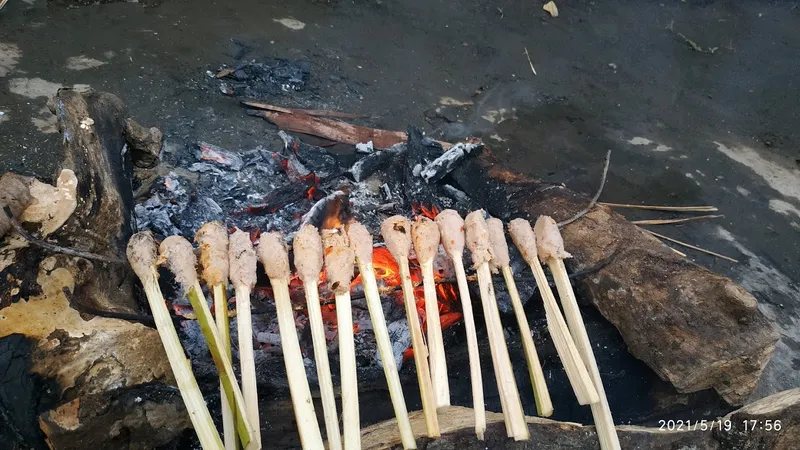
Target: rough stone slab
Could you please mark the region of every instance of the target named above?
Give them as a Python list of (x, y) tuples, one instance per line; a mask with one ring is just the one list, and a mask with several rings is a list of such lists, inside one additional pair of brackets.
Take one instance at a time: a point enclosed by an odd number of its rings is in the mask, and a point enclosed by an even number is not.
[[(679, 392), (687, 393), (713, 388), (730, 404), (741, 404), (752, 391), (775, 348), (778, 336), (768, 320), (757, 308), (757, 299), (726, 277), (720, 276), (677, 255), (659, 241), (606, 207), (598, 206), (584, 217), (562, 229), (566, 250), (575, 255), (567, 264), (572, 272), (592, 267), (614, 255), (613, 261), (583, 281), (591, 301), (604, 317), (617, 328), (631, 353), (650, 367), (663, 379), (672, 383)], [(568, 219), (588, 205), (588, 199), (561, 186), (543, 182), (511, 172), (497, 164), (491, 150), (486, 146), (478, 157), (469, 159), (452, 173), (463, 189), (478, 203), (484, 205), (493, 216), (508, 220), (519, 217), (534, 220), (540, 215), (549, 215), (558, 221)]]

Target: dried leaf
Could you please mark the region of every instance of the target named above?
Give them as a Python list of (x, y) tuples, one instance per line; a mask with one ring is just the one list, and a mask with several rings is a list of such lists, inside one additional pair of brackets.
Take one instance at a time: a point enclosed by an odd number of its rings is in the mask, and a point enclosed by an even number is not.
[(558, 17), (559, 13), (558, 14), (558, 9), (554, 1), (551, 1), (543, 5), (543, 9), (549, 13), (553, 17)]

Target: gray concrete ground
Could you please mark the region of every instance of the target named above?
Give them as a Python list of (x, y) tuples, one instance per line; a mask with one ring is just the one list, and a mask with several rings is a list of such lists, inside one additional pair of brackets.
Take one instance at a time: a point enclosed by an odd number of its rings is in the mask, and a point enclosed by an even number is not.
[[(273, 103), (336, 109), (370, 115), (367, 124), (396, 130), (415, 123), (446, 137), (468, 134), (483, 136), (516, 169), (587, 192), (595, 191), (606, 149), (614, 150), (609, 178), (601, 200), (609, 202), (717, 206), (725, 218), (658, 228), (659, 232), (734, 257), (737, 264), (682, 248), (698, 263), (732, 277), (756, 295), (764, 312), (784, 336), (755, 397), (800, 385), (800, 145), (800, 62), (800, 9), (795, 1), (561, 1), (559, 18), (550, 18), (537, 2), (496, 1), (393, 0), (232, 2), (167, 0), (158, 5), (123, 3), (67, 7), (41, 0), (10, 0), (0, 16), (0, 167), (53, 179), (59, 161), (60, 137), (44, 104), (59, 86), (86, 85), (121, 96), (135, 119), (180, 138), (213, 142), (229, 149), (243, 149), (274, 140), (272, 126), (245, 115), (234, 99), (222, 96), (207, 79), (206, 72), (234, 62), (238, 52), (247, 58), (282, 57), (309, 61), (312, 72), (309, 92), (272, 99)], [(447, 124), (435, 111), (445, 96), (466, 102), (479, 88), (483, 91), (457, 124)], [(675, 215), (620, 211), (632, 218), (671, 217)], [(527, 48), (538, 75), (534, 75), (523, 51)]]

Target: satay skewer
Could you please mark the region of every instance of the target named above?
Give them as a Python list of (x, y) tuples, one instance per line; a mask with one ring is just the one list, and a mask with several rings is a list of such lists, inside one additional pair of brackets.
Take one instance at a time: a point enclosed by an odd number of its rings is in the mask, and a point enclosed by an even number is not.
[(546, 216), (541, 216), (537, 219), (534, 230), (536, 236), (538, 255), (541, 261), (546, 262), (552, 273), (569, 328), (570, 333), (581, 356), (588, 370), (599, 397), (599, 401), (590, 405), (602, 450), (620, 450), (620, 445), (613, 419), (605, 392), (597, 363), (592, 348), (563, 259), (572, 256), (564, 250), (563, 239), (554, 220)]
[(163, 297), (157, 280), (158, 276), (156, 268), (157, 252), (156, 244), (151, 233), (146, 231), (134, 234), (128, 242), (127, 257), (132, 268), (142, 283), (155, 323), (171, 368), (194, 429), (203, 448), (207, 450), (223, 450), (223, 444), (192, 371), (190, 362), (186, 357)]
[(260, 422), (254, 349), (253, 344), (253, 331), (250, 296), (257, 279), (257, 258), (250, 239), (250, 234), (237, 228), (230, 236), (228, 252), (226, 256), (230, 266), (229, 277), (235, 292), (237, 316), (237, 328), (241, 371), (242, 391), (248, 416), (247, 419), (256, 430), (256, 437), (261, 444)]
[(543, 417), (550, 417), (553, 412), (553, 407), (539, 358), (533, 340), (529, 324), (525, 314), (522, 302), (513, 277), (513, 272), (510, 266), (510, 259), (502, 221), (494, 217), (486, 220), (489, 237), (492, 248), (492, 266), (499, 269), (502, 273), (511, 299), (512, 305), (520, 330), (520, 334), (527, 362), (538, 414)]
[(401, 216), (393, 216), (383, 221), (381, 228), (381, 233), (388, 249), (399, 265), (406, 313), (411, 336), (418, 381), (420, 386), (423, 411), (425, 417), (428, 436), (430, 438), (440, 438), (440, 432), (435, 398), (427, 359), (428, 353), (421, 330), (411, 278), (408, 258), (411, 247), (411, 225), (409, 220)]
[(473, 263), (477, 271), (482, 304), (494, 363), (498, 377), (498, 388), (501, 398), (501, 403), (508, 428), (515, 440), (525, 440), (530, 439), (530, 433), (526, 421), (507, 348), (494, 292), (489, 264), (491, 257), (491, 251), (488, 232), (482, 209), (471, 213), (465, 218), (466, 243), (472, 254)]
[[(205, 223), (195, 234), (195, 241), (200, 249), (201, 278), (213, 294), (216, 325), (224, 346), (224, 351), (228, 358), (232, 359), (226, 289), (229, 271), (228, 252), (228, 234), (226, 228), (218, 221)], [(224, 387), (220, 385), (224, 443), (226, 450), (238, 450), (238, 441), (235, 426), (235, 414), (224, 393)], [(246, 402), (247, 396), (246, 389), (242, 389)]]
[(437, 216), (435, 220), (439, 228), (443, 247), (452, 260), (455, 268), (462, 308), (463, 317), (466, 331), (473, 401), (473, 407), (475, 415), (475, 431), (479, 440), (483, 440), (486, 428), (486, 418), (479, 350), (471, 297), (463, 262), (463, 255), (465, 244), (464, 221), (455, 210), (443, 210)]
[(367, 229), (358, 222), (349, 224), (347, 230), (350, 246), (354, 251), (356, 261), (361, 277), (367, 304), (371, 319), (378, 349), (386, 378), (388, 387), (404, 449), (413, 449), (417, 448), (407, 408), (387, 326), (383, 312), (383, 308), (372, 263), (373, 251), (372, 237)]
[(277, 232), (261, 234), (257, 252), (270, 282), (273, 291), (288, 382), (302, 448), (306, 450), (322, 449), (324, 445), (310, 390), (297, 334), (288, 285), (291, 277), (288, 254), (282, 238)]
[(356, 450), (361, 449), (357, 375), (352, 311), (351, 307), (350, 286), (353, 277), (354, 267), (354, 252), (349, 246), (346, 233), (341, 229), (323, 229), (322, 234), (324, 253), (324, 259), (327, 275), (328, 286), (335, 296), (340, 359), (341, 393), (342, 399), (343, 445), (346, 450)]
[(323, 249), (321, 237), (316, 227), (308, 224), (302, 226), (295, 236), (293, 243), (295, 266), (299, 277), (303, 283), (306, 298), (317, 372), (323, 407), (323, 413), (325, 420), (328, 445), (330, 450), (342, 450), (342, 444), (332, 378), (327, 349), (327, 344), (319, 299), (318, 284), (323, 267)]
[(224, 346), (218, 332), (206, 300), (202, 292), (195, 269), (196, 259), (192, 245), (187, 240), (180, 236), (170, 236), (161, 242), (160, 249), (159, 264), (166, 264), (173, 273), (177, 282), (186, 292), (192, 305), (202, 332), (205, 337), (228, 401), (234, 409), (237, 420), (237, 430), (245, 450), (257, 450), (261, 448), (256, 435), (255, 426), (248, 419), (244, 399), (236, 379), (231, 362), (223, 350)]
[(536, 237), (530, 223), (526, 220), (518, 218), (511, 221), (508, 227), (512, 239), (531, 268), (543, 300), (548, 328), (559, 356), (579, 404), (584, 405), (595, 403), (599, 401), (599, 396), (562, 315), (537, 256)]
[(411, 230), (413, 245), (422, 272), (426, 318), (430, 368), (433, 388), (438, 409), (450, 405), (449, 383), (438, 304), (433, 265), (440, 241), (439, 229), (434, 221), (424, 216), (418, 216), (412, 225)]

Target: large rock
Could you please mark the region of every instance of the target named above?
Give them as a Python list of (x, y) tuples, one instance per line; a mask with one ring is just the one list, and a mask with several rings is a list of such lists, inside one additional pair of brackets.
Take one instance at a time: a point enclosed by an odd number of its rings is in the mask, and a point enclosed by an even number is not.
[(43, 414), (38, 418), (50, 448), (60, 450), (84, 450), (92, 448), (104, 449), (149, 450), (169, 443), (191, 425), (189, 417), (179, 393), (174, 386), (158, 386), (136, 387), (104, 392), (75, 399)]
[[(571, 270), (578, 271), (597, 266), (613, 256), (611, 261), (583, 281), (591, 301), (601, 314), (618, 329), (629, 351), (682, 393), (694, 392), (712, 388), (731, 404), (741, 404), (753, 390), (776, 345), (778, 335), (767, 319), (757, 308), (757, 300), (749, 293), (728, 279), (680, 257), (659, 241), (606, 207), (597, 206), (585, 216), (562, 229), (566, 249), (575, 256), (568, 263)], [(558, 221), (567, 219), (586, 207), (590, 200), (559, 185), (554, 185), (517, 174), (500, 167), (490, 149), (486, 148), (478, 157), (469, 159), (452, 174), (475, 202), (486, 206), (491, 215), (507, 220), (519, 217), (535, 220), (539, 215), (549, 215)]]

